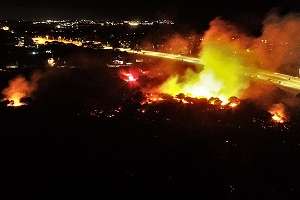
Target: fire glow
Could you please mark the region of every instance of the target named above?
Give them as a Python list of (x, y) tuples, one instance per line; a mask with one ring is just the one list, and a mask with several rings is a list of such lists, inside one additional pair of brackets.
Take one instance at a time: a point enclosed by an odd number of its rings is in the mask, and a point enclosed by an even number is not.
[[(252, 84), (259, 80), (271, 85), (300, 90), (300, 81), (298, 77), (290, 76), (292, 75), (276, 73), (281, 69), (291, 74), (295, 72), (288, 69), (282, 69), (286, 66), (298, 66), (300, 50), (298, 46), (300, 38), (296, 36), (300, 35), (300, 17), (292, 14), (282, 17), (272, 14), (264, 20), (261, 36), (254, 36), (243, 32), (237, 27), (219, 18), (211, 21), (209, 29), (200, 37), (192, 34), (188, 39), (178, 36), (170, 38), (163, 46), (172, 48), (160, 49), (156, 49), (159, 51), (152, 51), (145, 49), (137, 51), (131, 49), (119, 48), (120, 51), (138, 55), (164, 59), (184, 63), (188, 63), (193, 66), (188, 66), (178, 65), (174, 62), (166, 63), (167, 62), (158, 63), (159, 68), (156, 74), (160, 74), (159, 84), (153, 85), (148, 88), (144, 89), (146, 93), (153, 93), (169, 95), (176, 99), (178, 94), (183, 94), (187, 97), (199, 99), (204, 98), (212, 105), (227, 105), (232, 108), (238, 107), (239, 103), (228, 100), (234, 97), (241, 99), (248, 99), (265, 104), (270, 104), (269, 100), (273, 91), (274, 87), (266, 87)], [(273, 117), (274, 121), (283, 122), (287, 117), (280, 112), (274, 112)], [(187, 54), (196, 54), (188, 49), (194, 49), (198, 51), (198, 56), (192, 56)], [(149, 97), (148, 102), (154, 102), (161, 98), (153, 96), (153, 101)], [(170, 53), (162, 53), (169, 49)]]
[(129, 70), (121, 70), (119, 73), (119, 75), (121, 79), (122, 80), (126, 82), (127, 82), (130, 87), (133, 87), (138, 85), (139, 74), (138, 71), (131, 69)]
[(222, 38), (223, 33), (219, 30), (215, 31), (215, 27), (213, 26), (206, 32), (201, 43), (201, 51), (198, 55), (202, 65), (195, 65), (196, 69), (192, 69), (188, 68), (183, 75), (173, 74), (158, 88), (160, 92), (174, 96), (181, 93), (187, 96), (195, 98), (207, 98), (205, 99), (215, 98), (219, 99), (222, 103), (224, 105), (229, 103), (229, 98), (234, 97), (240, 97), (242, 93), (248, 86), (248, 80), (245, 76), (245, 58), (242, 54), (244, 51), (240, 44), (231, 40), (230, 33)]
[(125, 74), (126, 77), (127, 75), (127, 79), (124, 81), (129, 82), (134, 82), (138, 80), (133, 76), (133, 74), (128, 73), (130, 74)]
[(272, 120), (277, 123), (285, 123), (287, 120), (287, 116), (284, 105), (282, 104), (277, 104), (273, 105), (270, 109), (269, 112), (272, 116)]
[(216, 98), (212, 98), (208, 99), (204, 98), (192, 98), (188, 96), (184, 96), (184, 94), (180, 94), (175, 96), (171, 96), (157, 93), (148, 93), (150, 94), (145, 94), (144, 99), (141, 103), (143, 105), (159, 103), (166, 101), (173, 101), (178, 102), (184, 104), (189, 104), (191, 105), (196, 103), (200, 100), (204, 101), (211, 105), (212, 105), (221, 109), (233, 109), (239, 105), (241, 100), (236, 97), (229, 98), (227, 103), (222, 102), (220, 99)]
[(8, 102), (7, 106), (18, 107), (26, 105), (26, 103), (21, 101), (23, 98), (30, 97), (31, 93), (36, 89), (36, 83), (38, 76), (33, 76), (31, 81), (25, 80), (27, 79), (21, 76), (19, 76), (14, 79), (10, 81), (8, 87), (6, 88), (2, 91), (2, 95), (4, 96), (4, 101), (8, 101)]

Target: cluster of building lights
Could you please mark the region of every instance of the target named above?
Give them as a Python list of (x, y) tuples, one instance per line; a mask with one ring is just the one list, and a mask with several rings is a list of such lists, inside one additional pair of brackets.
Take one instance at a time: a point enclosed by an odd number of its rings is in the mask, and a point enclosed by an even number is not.
[(9, 31), (11, 29), (7, 26), (3, 26), (1, 29), (5, 31)]
[(144, 21), (136, 20), (122, 20), (118, 21), (112, 20), (98, 21), (82, 19), (83, 20), (73, 20), (75, 21), (69, 20), (54, 20), (34, 21), (33, 23), (34, 25), (39, 24), (46, 24), (50, 25), (54, 24), (57, 29), (78, 27), (80, 25), (90, 25), (109, 26), (120, 26), (124, 25), (135, 26), (143, 25), (141, 26), (149, 26), (157, 24), (161, 24), (172, 25), (175, 23), (171, 20), (164, 19), (154, 20), (142, 20)]

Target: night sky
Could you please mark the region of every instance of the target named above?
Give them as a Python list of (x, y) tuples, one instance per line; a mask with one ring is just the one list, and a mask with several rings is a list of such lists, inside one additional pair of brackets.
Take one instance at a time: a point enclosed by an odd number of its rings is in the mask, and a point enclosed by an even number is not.
[(208, 1), (198, 0), (191, 1), (183, 0), (153, 0), (149, 1), (141, 0), (123, 0), (105, 0), (86, 0), (82, 1), (68, 0), (45, 0), (41, 1), (37, 0), (30, 0), (24, 1), (12, 0), (10, 1), (1, 2), (0, 11), (2, 18), (9, 18), (13, 19), (18, 18), (28, 19), (45, 18), (80, 18), (84, 17), (91, 18), (116, 17), (118, 18), (131, 17), (140, 17), (153, 18), (162, 16), (163, 17), (172, 17), (177, 20), (197, 20), (221, 16), (229, 18), (239, 18), (240, 16), (253, 15), (261, 16), (273, 9), (279, 9), (281, 12), (300, 11), (300, 0), (238, 0), (206, 0)]

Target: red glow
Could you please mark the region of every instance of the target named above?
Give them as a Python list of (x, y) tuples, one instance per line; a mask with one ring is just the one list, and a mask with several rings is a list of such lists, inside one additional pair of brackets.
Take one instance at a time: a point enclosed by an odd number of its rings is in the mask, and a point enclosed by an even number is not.
[(133, 87), (138, 85), (138, 82), (140, 74), (139, 71), (132, 69), (128, 69), (130, 70), (121, 70), (119, 74), (119, 75), (121, 79), (129, 84), (129, 86)]
[(127, 78), (128, 79), (124, 81), (130, 82), (134, 82), (138, 80), (132, 75), (134, 74), (129, 74), (131, 73), (127, 74), (126, 73)]

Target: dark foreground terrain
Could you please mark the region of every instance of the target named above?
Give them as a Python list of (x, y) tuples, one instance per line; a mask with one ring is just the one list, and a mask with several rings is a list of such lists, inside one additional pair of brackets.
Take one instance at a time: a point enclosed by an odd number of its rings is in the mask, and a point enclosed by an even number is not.
[[(33, 94), (28, 106), (18, 107), (8, 107), (2, 102), (0, 109), (1, 132), (0, 137), (1, 183), (6, 199), (71, 199), (75, 198), (86, 199), (102, 198), (106, 195), (115, 196), (121, 194), (142, 195), (157, 194), (194, 194), (211, 199), (283, 199), (299, 195), (300, 143), (299, 126), (298, 122), (300, 118), (296, 109), (292, 111), (290, 121), (286, 124), (276, 124), (270, 120), (270, 114), (251, 102), (244, 101), (236, 109), (222, 110), (203, 101), (188, 105), (170, 100), (156, 104), (143, 105), (139, 103), (143, 97), (139, 92), (128, 88), (125, 82), (120, 80), (116, 71), (98, 66), (106, 66), (97, 61), (97, 55), (94, 60), (77, 58), (82, 63), (75, 63), (76, 66), (91, 66), (83, 68), (39, 70), (42, 75), (37, 89)], [(17, 74), (21, 73), (29, 77), (33, 70), (29, 72), (4, 72), (0, 83), (2, 88), (7, 87), (7, 81)]]

